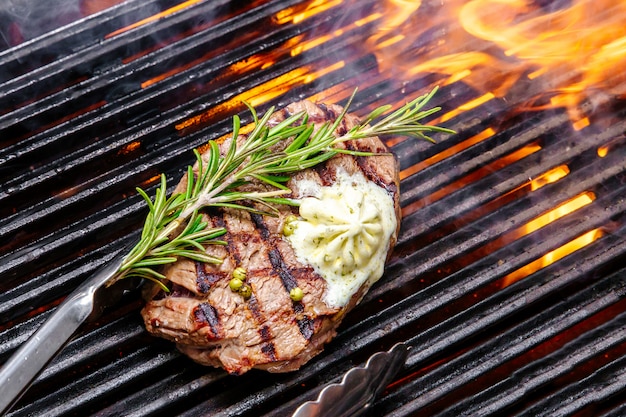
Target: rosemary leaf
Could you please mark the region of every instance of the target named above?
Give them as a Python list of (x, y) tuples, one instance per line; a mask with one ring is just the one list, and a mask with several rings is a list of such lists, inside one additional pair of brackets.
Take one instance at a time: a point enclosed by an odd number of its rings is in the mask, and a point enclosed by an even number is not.
[[(219, 263), (223, 261), (207, 253), (205, 248), (209, 245), (226, 245), (224, 241), (216, 239), (226, 233), (226, 228), (211, 228), (198, 212), (203, 207), (222, 207), (266, 215), (276, 215), (276, 205), (299, 206), (298, 202), (281, 196), (291, 192), (286, 185), (292, 174), (324, 162), (340, 153), (358, 156), (370, 156), (378, 154), (343, 149), (336, 146), (345, 141), (383, 135), (401, 135), (433, 141), (426, 133), (455, 133), (449, 129), (421, 124), (420, 121), (441, 110), (437, 107), (426, 110), (422, 110), (437, 91), (436, 87), (430, 92), (411, 101), (395, 111), (388, 105), (373, 110), (357, 125), (341, 136), (334, 135), (347, 112), (357, 90), (334, 122), (315, 127), (306, 113), (293, 114), (272, 127), (267, 124), (274, 111), (273, 106), (260, 118), (253, 106), (245, 102), (254, 120), (254, 129), (243, 139), (239, 136), (241, 120), (237, 115), (233, 116), (233, 136), (223, 155), (217, 142), (211, 140), (204, 156), (195, 149), (196, 167), (188, 167), (184, 192), (166, 197), (167, 183), (165, 175), (161, 175), (160, 183), (152, 200), (141, 187), (136, 190), (146, 202), (148, 210), (140, 240), (125, 257), (115, 278), (138, 277), (154, 281), (165, 291), (169, 291), (164, 281), (166, 277), (155, 269), (181, 258), (210, 263)], [(264, 183), (269, 191), (241, 191), (240, 187), (254, 182)], [(277, 145), (287, 140), (291, 141), (279, 152), (274, 151)]]

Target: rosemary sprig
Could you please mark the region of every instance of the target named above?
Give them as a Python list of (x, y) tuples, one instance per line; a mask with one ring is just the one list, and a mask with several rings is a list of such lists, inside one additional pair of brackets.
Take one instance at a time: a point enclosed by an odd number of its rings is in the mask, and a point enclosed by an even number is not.
[[(315, 166), (340, 153), (359, 155), (373, 155), (369, 153), (339, 149), (336, 145), (345, 141), (381, 135), (402, 135), (432, 140), (426, 133), (431, 132), (455, 133), (448, 129), (420, 124), (421, 120), (440, 110), (436, 108), (422, 110), (436, 92), (436, 87), (430, 93), (417, 98), (372, 125), (369, 124), (389, 111), (392, 106), (383, 106), (376, 109), (348, 132), (338, 137), (333, 133), (342, 121), (353, 98), (354, 93), (343, 111), (333, 123), (325, 123), (316, 132), (306, 113), (292, 115), (273, 127), (266, 125), (274, 110), (273, 106), (259, 119), (255, 109), (246, 103), (254, 119), (254, 128), (245, 140), (239, 140), (240, 120), (236, 114), (233, 118), (233, 140), (222, 155), (216, 141), (211, 141), (203, 158), (198, 151), (194, 150), (197, 161), (196, 173), (189, 165), (185, 192), (166, 197), (166, 179), (163, 174), (153, 201), (141, 188), (136, 189), (147, 203), (149, 211), (144, 224), (140, 240), (126, 256), (114, 280), (134, 276), (152, 280), (168, 291), (162, 281), (165, 277), (155, 268), (174, 262), (180, 257), (210, 263), (221, 263), (220, 259), (205, 253), (205, 245), (222, 245), (226, 243), (216, 238), (226, 233), (225, 228), (209, 228), (198, 211), (205, 207), (228, 207), (272, 215), (276, 210), (273, 204), (298, 204), (291, 200), (279, 196), (291, 193), (285, 184), (293, 173)], [(242, 191), (241, 186), (255, 181), (266, 184), (269, 191)], [(294, 139), (280, 152), (275, 151), (275, 145), (289, 139)], [(261, 210), (251, 207), (249, 202), (257, 202), (268, 210)]]

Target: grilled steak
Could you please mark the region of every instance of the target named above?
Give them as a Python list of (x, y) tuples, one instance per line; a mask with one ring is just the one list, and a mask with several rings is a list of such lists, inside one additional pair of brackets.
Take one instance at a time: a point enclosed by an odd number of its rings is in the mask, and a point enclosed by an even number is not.
[[(309, 197), (321, 188), (333, 185), (342, 176), (361, 175), (389, 197), (394, 225), (381, 252), (385, 254), (375, 267), (379, 269), (378, 275), (365, 281), (340, 304), (328, 302), (329, 286), (319, 269), (306, 262), (283, 232), (287, 219), (300, 214), (297, 207), (279, 206), (278, 217), (263, 216), (236, 209), (206, 209), (202, 214), (210, 226), (227, 228), (226, 246), (209, 245), (207, 251), (223, 259), (221, 264), (204, 264), (183, 258), (167, 267), (164, 272), (170, 292), (166, 293), (155, 284), (144, 293), (147, 301), (142, 313), (148, 332), (176, 342), (179, 350), (200, 364), (222, 367), (230, 373), (241, 374), (252, 368), (265, 369), (272, 372), (284, 372), (297, 369), (323, 349), (324, 344), (332, 339), (344, 315), (357, 304), (370, 287), (380, 276), (385, 259), (395, 243), (400, 220), (398, 167), (394, 157), (388, 154), (363, 157), (340, 154), (319, 166), (299, 172), (287, 183), (295, 199)], [(341, 107), (301, 101), (290, 105), (272, 116), (270, 123), (277, 123), (294, 113), (305, 111), (309, 114), (309, 121), (317, 124), (335, 120), (341, 111)], [(389, 151), (377, 137), (341, 143), (348, 149), (384, 153)], [(238, 267), (247, 271), (245, 281), (253, 291), (248, 298), (228, 287), (233, 273)], [(348, 113), (335, 134), (343, 134), (359, 121)], [(303, 298), (294, 302), (289, 292), (296, 287), (302, 290)], [(184, 177), (177, 191), (181, 191), (186, 181)], [(221, 144), (221, 149), (226, 149), (228, 142)], [(367, 242), (355, 244), (369, 247)]]

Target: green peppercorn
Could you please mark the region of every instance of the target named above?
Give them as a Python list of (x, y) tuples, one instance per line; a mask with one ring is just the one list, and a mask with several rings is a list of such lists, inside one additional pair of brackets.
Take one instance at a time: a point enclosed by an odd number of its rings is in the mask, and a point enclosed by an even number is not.
[(241, 281), (245, 281), (247, 272), (243, 267), (238, 267), (234, 269), (232, 273), (233, 278), (238, 279)]
[(232, 278), (229, 283), (229, 286), (231, 290), (236, 292), (237, 291), (242, 287), (243, 283), (243, 282), (241, 279), (237, 278)]
[(292, 300), (297, 302), (302, 300), (304, 295), (304, 293), (301, 288), (297, 287), (291, 289), (289, 295)]
[(245, 299), (247, 299), (251, 297), (252, 293), (251, 287), (249, 285), (245, 284), (244, 283), (238, 291), (241, 296)]
[(295, 215), (291, 214), (285, 218), (285, 222), (282, 231), (284, 236), (288, 236), (292, 235), (295, 230), (297, 217)]
[(293, 234), (295, 230), (295, 225), (291, 223), (286, 223), (284, 226), (282, 231), (284, 236), (289, 236)]

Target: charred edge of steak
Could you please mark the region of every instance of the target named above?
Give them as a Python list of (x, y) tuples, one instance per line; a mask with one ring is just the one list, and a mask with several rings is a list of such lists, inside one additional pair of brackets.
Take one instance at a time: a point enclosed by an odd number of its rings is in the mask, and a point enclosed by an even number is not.
[[(317, 107), (322, 110), (325, 115), (325, 120), (321, 121), (330, 121), (334, 122), (339, 116), (341, 114), (332, 108), (329, 108), (326, 104), (322, 103), (316, 103)], [(336, 133), (340, 136), (346, 134), (348, 130), (345, 117), (341, 121), (337, 129)]]
[(313, 168), (319, 177), (321, 182), (323, 186), (329, 186), (336, 182), (336, 170), (329, 168), (326, 164), (322, 164), (317, 166)]
[(152, 298), (152, 300), (156, 301), (164, 299), (167, 297), (195, 297), (195, 294), (188, 289), (183, 286), (176, 284), (168, 283), (169, 287), (169, 292), (167, 292), (162, 289), (157, 292)]
[(173, 284), (169, 294), (166, 294), (166, 296), (175, 297), (195, 297), (195, 294), (191, 291), (185, 287), (177, 284)]
[[(397, 193), (398, 189), (397, 185), (393, 182), (388, 183), (382, 179), (368, 162), (369, 157), (361, 156), (357, 156), (355, 159), (358, 166), (361, 171), (366, 178), (380, 187), (383, 188), (393, 195), (393, 194)], [(347, 141), (345, 144), (346, 149), (354, 151), (371, 151), (373, 150), (360, 148), (353, 142)], [(381, 147), (372, 151), (378, 154), (389, 152), (389, 150), (385, 147)]]
[(205, 302), (200, 304), (195, 308), (193, 313), (196, 321), (200, 326), (204, 326), (208, 325), (211, 332), (210, 337), (216, 339), (220, 337), (220, 328), (221, 328), (219, 316), (216, 308), (207, 302)]

